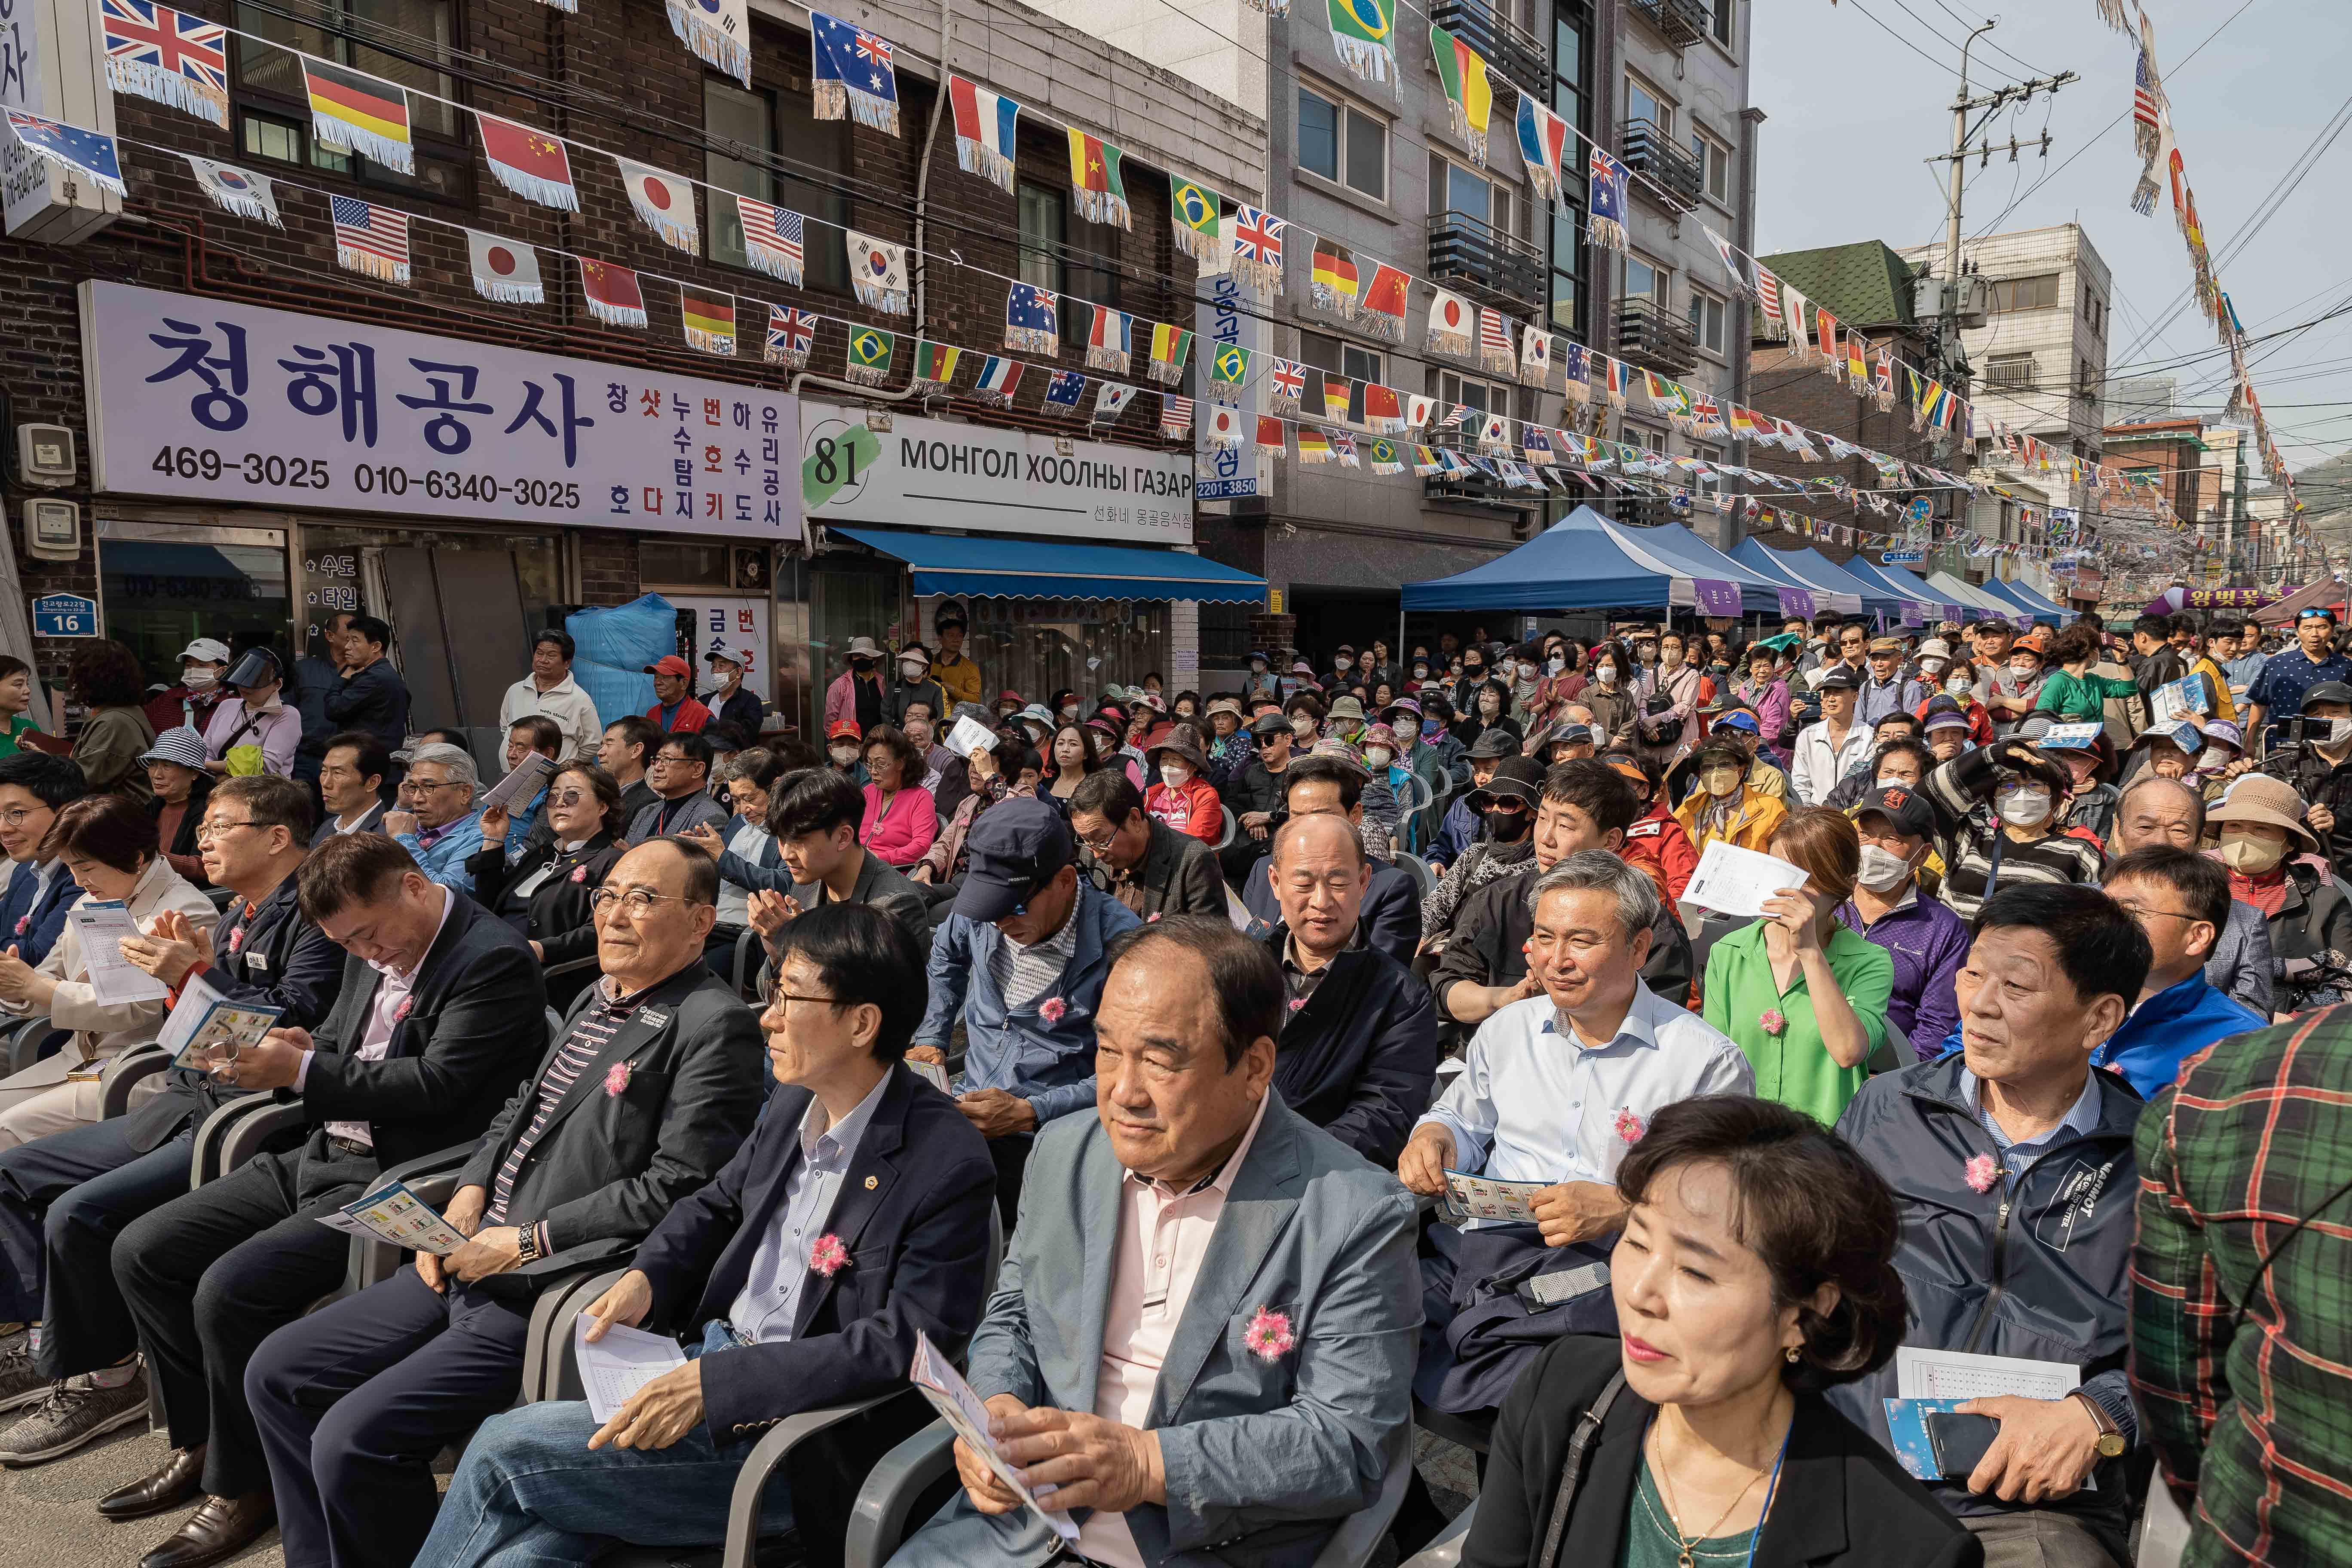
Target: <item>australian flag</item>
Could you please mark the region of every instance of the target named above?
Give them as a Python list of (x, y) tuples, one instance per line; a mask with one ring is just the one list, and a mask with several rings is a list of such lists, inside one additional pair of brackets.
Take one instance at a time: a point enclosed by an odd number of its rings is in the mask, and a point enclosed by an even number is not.
[(1058, 349), (1057, 297), (1051, 291), (1024, 281), (1012, 284), (1006, 302), (1004, 346), (1009, 350), (1053, 355)]
[(814, 117), (820, 120), (840, 120), (845, 110), (860, 122), (895, 136), (899, 131), (899, 100), (896, 83), (893, 48), (887, 41), (834, 16), (811, 11)]
[(11, 108), (5, 112), (10, 132), (27, 153), (57, 163), (120, 197), (128, 196), (113, 137), (67, 124)]
[(1074, 415), (1079, 406), (1087, 378), (1077, 371), (1055, 371), (1048, 385), (1045, 399), (1045, 412), (1058, 415)]

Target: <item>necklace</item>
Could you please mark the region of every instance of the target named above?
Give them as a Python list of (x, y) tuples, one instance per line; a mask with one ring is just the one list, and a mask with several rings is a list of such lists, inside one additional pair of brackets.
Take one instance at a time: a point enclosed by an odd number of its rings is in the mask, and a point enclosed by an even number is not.
[(1729, 1550), (1709, 1551), (1701, 1549), (1707, 1537), (1700, 1537), (1685, 1542), (1674, 1524), (1661, 1516), (1653, 1497), (1655, 1488), (1636, 1489), (1644, 1512), (1657, 1530), (1675, 1541), (1678, 1548), (1677, 1568), (1696, 1568), (1694, 1559), (1710, 1559), (1726, 1561), (1747, 1556), (1748, 1548), (1745, 1542)]
[(1668, 1514), (1666, 1527), (1675, 1539), (1677, 1550), (1677, 1568), (1695, 1568), (1694, 1548), (1715, 1535), (1723, 1523), (1763, 1479), (1766, 1473), (1759, 1468), (1710, 1526), (1685, 1538), (1679, 1526), (1680, 1510), (1673, 1496), (1671, 1475), (1663, 1459), (1663, 1448), (1657, 1440), (1658, 1427), (1652, 1426), (1653, 1466)]

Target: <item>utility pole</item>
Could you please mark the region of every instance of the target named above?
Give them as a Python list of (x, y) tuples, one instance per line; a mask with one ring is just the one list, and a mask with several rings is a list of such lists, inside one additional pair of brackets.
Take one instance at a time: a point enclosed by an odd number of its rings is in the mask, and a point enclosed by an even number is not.
[[(1948, 288), (1941, 312), (1947, 346), (1956, 345), (1961, 299), (1961, 236), (1966, 161), (1973, 155), (1987, 163), (1995, 148), (1990, 142), (1971, 149), (1969, 137), (1987, 121), (1981, 119), (1973, 129), (1968, 118), (1976, 110), (1996, 111), (2012, 103), (2022, 105), (2043, 91), (2054, 95), (2060, 89), (2079, 79), (2078, 74), (2068, 70), (2048, 79), (2037, 78), (1997, 89), (1986, 96), (1971, 98), (1968, 86), (1969, 57), (1974, 42), (1998, 24), (1990, 19), (1971, 33), (1962, 47), (1958, 90), (1951, 108), (1953, 117), (1950, 152), (1926, 161), (1948, 163), (1948, 218), (1943, 270)], [(2052, 139), (2046, 131), (2039, 141), (2040, 155), (2046, 160)], [(2012, 162), (2025, 144), (2012, 138), (2007, 146)]]

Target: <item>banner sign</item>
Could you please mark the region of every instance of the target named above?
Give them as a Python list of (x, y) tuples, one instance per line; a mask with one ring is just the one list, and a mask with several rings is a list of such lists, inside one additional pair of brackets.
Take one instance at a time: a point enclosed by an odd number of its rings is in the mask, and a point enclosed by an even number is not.
[(819, 523), (868, 523), (1051, 535), (1087, 541), (1184, 545), (1192, 542), (1193, 454), (1087, 442), (1041, 434), (892, 414), (885, 429), (873, 428), (877, 414), (811, 402), (803, 405), (802, 495), (806, 517)]
[(1696, 605), (1703, 616), (1713, 617), (1738, 617), (1741, 612), (1740, 589), (1735, 582), (1693, 577), (1692, 582)]
[(1801, 618), (1810, 622), (1816, 615), (1815, 603), (1809, 590), (1792, 588), (1777, 589), (1780, 613), (1783, 618)]
[(801, 498), (792, 472), (801, 447), (798, 400), (782, 392), (91, 280), (79, 286), (94, 487), (100, 491), (290, 507), (774, 539), (801, 537)]

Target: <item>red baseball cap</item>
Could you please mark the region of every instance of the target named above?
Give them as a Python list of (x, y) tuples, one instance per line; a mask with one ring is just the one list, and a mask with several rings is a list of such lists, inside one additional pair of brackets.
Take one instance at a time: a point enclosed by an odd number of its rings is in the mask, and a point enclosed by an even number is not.
[(653, 665), (646, 667), (643, 672), (651, 675), (662, 675), (680, 677), (691, 677), (692, 667), (681, 657), (672, 655), (665, 657)]
[(861, 726), (854, 720), (844, 719), (833, 722), (828, 728), (826, 735), (827, 741), (843, 738), (856, 740), (862, 737)]

